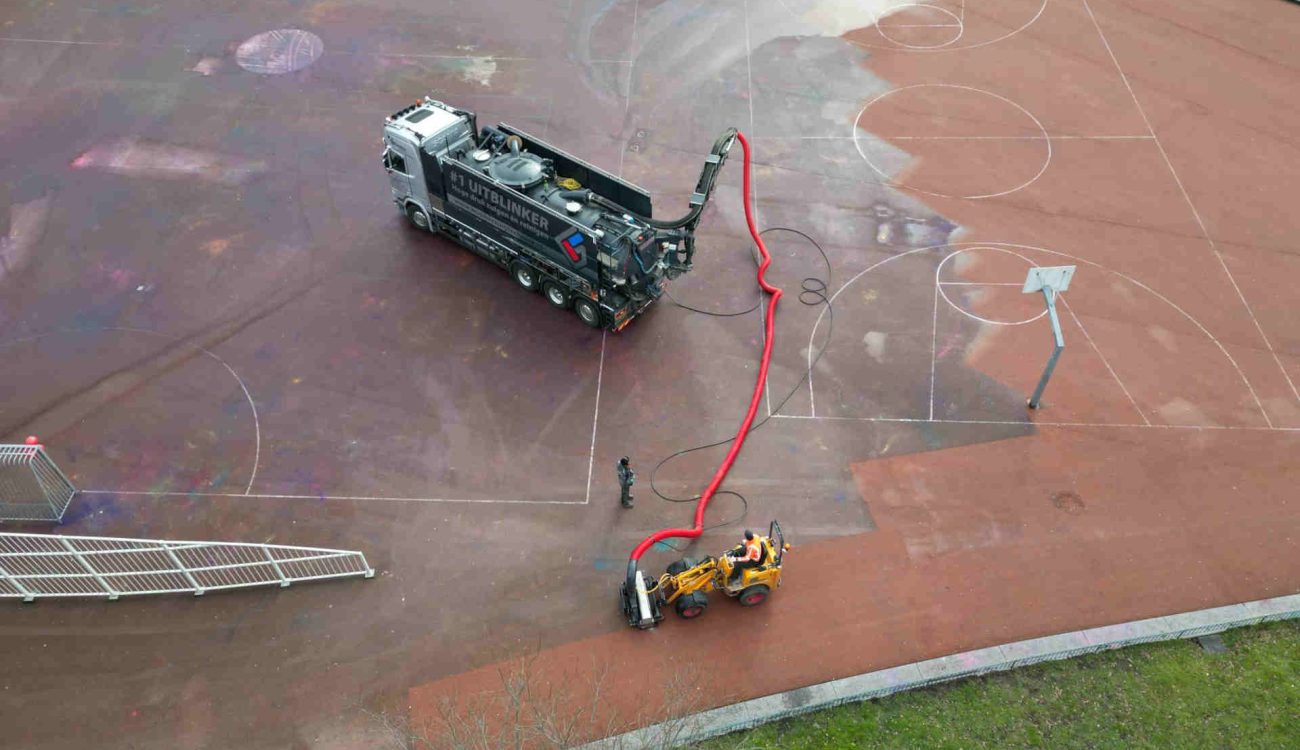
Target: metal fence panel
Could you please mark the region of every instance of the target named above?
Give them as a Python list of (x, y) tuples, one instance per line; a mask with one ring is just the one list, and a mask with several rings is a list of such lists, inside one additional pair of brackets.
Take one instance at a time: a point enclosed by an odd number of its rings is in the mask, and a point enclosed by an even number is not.
[(0, 444), (0, 520), (59, 522), (76, 493), (75, 488), (40, 445), (14, 444)]
[(289, 586), (292, 582), (349, 577), (373, 578), (374, 572), (361, 552), (279, 545), (0, 533), (0, 598), (20, 598), (27, 601), (45, 597), (99, 597), (114, 599), (129, 595), (184, 593), (201, 595), (208, 591), (267, 585)]

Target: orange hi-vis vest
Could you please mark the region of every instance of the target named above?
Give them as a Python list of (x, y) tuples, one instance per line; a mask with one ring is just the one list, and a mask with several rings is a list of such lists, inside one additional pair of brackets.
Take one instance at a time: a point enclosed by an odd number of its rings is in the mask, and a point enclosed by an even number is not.
[(752, 561), (756, 562), (761, 559), (762, 550), (759, 538), (755, 537), (753, 540), (745, 543), (746, 549), (746, 554), (742, 559), (746, 561)]

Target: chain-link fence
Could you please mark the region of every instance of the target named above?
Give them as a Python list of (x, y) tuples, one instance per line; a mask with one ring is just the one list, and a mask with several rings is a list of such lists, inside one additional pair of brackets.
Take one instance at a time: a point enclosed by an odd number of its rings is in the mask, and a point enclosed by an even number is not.
[(20, 598), (27, 601), (48, 597), (100, 597), (112, 600), (121, 596), (172, 593), (201, 595), (208, 591), (268, 585), (289, 586), (293, 582), (351, 577), (373, 578), (374, 572), (362, 552), (278, 545), (0, 533), (0, 598)]
[(77, 489), (51, 459), (40, 444), (0, 444), (0, 520), (51, 522), (60, 522)]

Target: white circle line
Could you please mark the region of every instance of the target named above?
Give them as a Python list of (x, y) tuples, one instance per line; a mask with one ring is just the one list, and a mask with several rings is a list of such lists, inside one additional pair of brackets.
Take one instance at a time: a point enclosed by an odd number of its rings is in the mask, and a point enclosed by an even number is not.
[(255, 403), (245, 383), (235, 370), (219, 356), (209, 350), (195, 344), (152, 330), (128, 327), (111, 326), (99, 328), (72, 328), (51, 330), (45, 333), (0, 343), (0, 349), (19, 344), (37, 340), (56, 334), (77, 333), (90, 333), (109, 330), (141, 333), (171, 339), (171, 341), (183, 344), (204, 354), (221, 364), (234, 378), (240, 387), (251, 409), (255, 428), (255, 452), (254, 463), (244, 494), (250, 494), (260, 463), (260, 421)]
[[(943, 7), (917, 2), (896, 6), (893, 10), (898, 11), (908, 8), (926, 8), (946, 14), (956, 22), (957, 33), (953, 38), (940, 44), (932, 45), (917, 45), (899, 41), (889, 36), (880, 22), (882, 18), (876, 16), (873, 24), (880, 36), (900, 47), (910, 49), (935, 49), (949, 46), (960, 40), (965, 30), (964, 22), (958, 15)], [(920, 27), (925, 28), (929, 26), (909, 25), (895, 28), (915, 28)], [(951, 28), (952, 26), (946, 24), (943, 28)]]
[[(1049, 0), (1043, 0), (1034, 16), (1018, 28), (1014, 29), (999, 37), (974, 44), (930, 48), (924, 47), (913, 49), (867, 44), (869, 43), (851, 41), (850, 43), (861, 48), (872, 49), (891, 49), (904, 52), (932, 53), (937, 52), (952, 52), (978, 48), (1005, 40), (1022, 32), (1037, 21), (1046, 9)], [(777, 0), (797, 21), (802, 18), (783, 0)], [(872, 12), (873, 19), (877, 15)], [(873, 21), (873, 26), (877, 22)]]
[(944, 283), (939, 280), (940, 275), (945, 264), (954, 257), (963, 253), (984, 250), (990, 250), (1010, 254), (1026, 262), (1031, 267), (1035, 266), (1033, 261), (1011, 250), (990, 246), (978, 246), (954, 251), (941, 260), (935, 271), (935, 282), (938, 293), (949, 306), (965, 316), (986, 324), (1005, 326), (1015, 326), (1031, 323), (1047, 315), (1046, 307), (1038, 314), (1030, 318), (1018, 321), (1002, 321), (987, 319), (973, 313), (958, 305), (950, 299), (943, 288)]
[[(1022, 189), (1032, 184), (1044, 174), (1050, 164), (1052, 153), (1051, 138), (1040, 120), (1021, 105), (996, 93), (974, 87), (956, 84), (914, 84), (883, 92), (872, 99), (860, 110), (851, 129), (851, 134), (855, 148), (865, 163), (884, 179), (885, 183), (896, 188), (939, 197), (970, 200), (977, 200), (1003, 196)], [(896, 181), (876, 166), (864, 152), (858, 137), (860, 119), (869, 108), (887, 96), (904, 91), (923, 87), (936, 88), (949, 88), (985, 94), (1000, 100), (1018, 109), (1033, 121), (1042, 134), (1041, 138), (1034, 138), (1045, 142), (1047, 150), (1046, 157), (1039, 171), (1027, 181), (1013, 188), (995, 193), (966, 196), (957, 196), (911, 187)]]

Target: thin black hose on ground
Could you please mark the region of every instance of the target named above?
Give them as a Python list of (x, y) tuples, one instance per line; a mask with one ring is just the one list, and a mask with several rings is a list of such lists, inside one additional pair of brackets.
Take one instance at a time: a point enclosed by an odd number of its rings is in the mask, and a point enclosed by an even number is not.
[[(829, 258), (820, 244), (808, 234), (792, 228), (778, 226), (764, 229), (759, 236), (774, 232), (788, 232), (803, 238), (813, 245), (820, 253), (826, 269), (826, 278), (822, 279), (815, 276), (806, 277), (801, 280), (801, 289), (798, 296), (800, 303), (808, 306), (825, 305), (828, 320), (827, 333), (823, 344), (800, 379), (785, 397), (781, 399), (768, 415), (760, 420), (750, 429), (751, 433), (766, 424), (798, 392), (828, 348), (833, 333), (834, 311), (828, 292), (833, 273)], [(678, 497), (667, 495), (656, 486), (655, 478), (659, 470), (671, 460), (687, 454), (729, 444), (734, 440), (734, 436), (725, 439), (680, 450), (669, 455), (658, 462), (650, 474), (650, 485), (652, 492), (661, 499), (673, 503), (695, 502), (700, 496)], [(748, 501), (741, 493), (730, 490), (718, 490), (717, 495), (725, 494), (737, 497), (742, 506), (740, 515), (733, 519), (728, 519), (704, 527), (703, 532), (739, 523), (745, 519), (748, 513)], [(752, 312), (761, 304), (761, 300), (747, 310), (736, 312), (718, 312), (706, 310), (683, 304), (669, 294), (670, 299), (678, 306), (696, 313), (717, 317), (734, 317)], [(685, 549), (661, 540), (659, 544), (679, 552)], [(753, 259), (758, 262), (757, 253)]]

